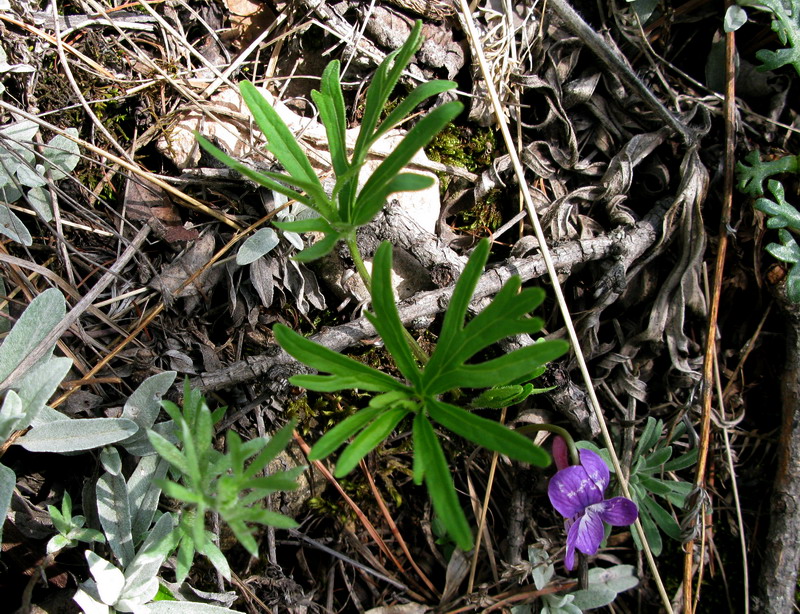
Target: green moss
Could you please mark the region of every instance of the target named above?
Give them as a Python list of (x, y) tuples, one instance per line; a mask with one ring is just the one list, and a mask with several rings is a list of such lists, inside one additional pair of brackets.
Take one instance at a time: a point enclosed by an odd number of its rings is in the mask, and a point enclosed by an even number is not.
[(496, 142), (495, 132), (487, 128), (460, 126), (450, 123), (433, 139), (426, 149), (426, 153), (431, 160), (445, 164), (461, 167), (473, 172), (486, 168), (491, 164)]

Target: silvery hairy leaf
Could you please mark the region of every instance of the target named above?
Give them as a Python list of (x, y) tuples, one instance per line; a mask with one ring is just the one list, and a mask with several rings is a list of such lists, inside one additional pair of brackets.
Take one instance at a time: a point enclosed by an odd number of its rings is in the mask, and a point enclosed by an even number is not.
[(108, 561), (104, 559), (90, 550), (87, 550), (85, 554), (89, 567), (90, 572), (95, 580), (97, 592), (102, 602), (108, 605), (114, 605), (119, 597), (125, 583), (124, 575), (121, 570)]
[(639, 581), (633, 574), (634, 568), (629, 565), (617, 565), (610, 568), (594, 568), (589, 571), (589, 588), (575, 592), (573, 604), (583, 610), (601, 607), (607, 605), (613, 601), (617, 595), (638, 585)]
[(0, 522), (0, 541), (2, 538), (2, 533), (3, 523), (8, 512), (11, 500), (16, 483), (16, 477), (14, 471), (4, 465), (0, 464), (0, 518), (3, 522)]
[(237, 264), (242, 265), (247, 265), (257, 260), (271, 251), (278, 245), (280, 239), (277, 233), (271, 228), (262, 228), (246, 239), (241, 246), (237, 254), (236, 259)]
[(65, 420), (43, 424), (34, 428), (15, 442), (28, 450), (35, 452), (51, 452), (60, 453), (89, 450), (118, 442), (129, 437), (138, 431), (138, 426), (130, 420), (119, 418), (93, 418), (89, 419)]
[(121, 417), (135, 422), (139, 428), (138, 432), (120, 443), (130, 454), (136, 454), (131, 450), (135, 446), (140, 446), (144, 443), (149, 444), (145, 431), (153, 426), (161, 409), (160, 401), (174, 383), (176, 376), (176, 371), (166, 371), (147, 378), (138, 386), (125, 403)]
[(218, 614), (231, 613), (236, 614), (234, 611), (227, 608), (194, 602), (180, 601), (158, 601), (144, 606), (137, 612), (141, 614)]
[(30, 369), (22, 375), (19, 381), (19, 388), (17, 393), (21, 401), (24, 413), (23, 418), (17, 426), (21, 428), (27, 427), (36, 417), (57, 388), (60, 383), (66, 376), (72, 365), (71, 359), (63, 357), (54, 357), (41, 362)]
[(17, 427), (24, 415), (23, 405), (21, 400), (14, 390), (9, 390), (4, 398), (2, 407), (0, 407), (0, 441), (5, 441)]
[(97, 509), (100, 522), (112, 551), (124, 569), (130, 563), (134, 556), (134, 548), (131, 533), (131, 509), (126, 482), (121, 475), (115, 476), (106, 472), (98, 481), (96, 486), (97, 498)]
[[(9, 375), (41, 340), (58, 325), (65, 315), (66, 310), (64, 296), (57, 290), (52, 288), (45, 291), (33, 300), (20, 317), (0, 347), (0, 381), (6, 379)], [(0, 207), (0, 233), (6, 224), (2, 211), (4, 207)]]
[(154, 526), (134, 558), (125, 570), (125, 583), (116, 605), (117, 609), (121, 611), (131, 611), (136, 607), (152, 600), (158, 590), (158, 573), (167, 555), (167, 550), (157, 547), (168, 537), (175, 527), (175, 518), (170, 514), (163, 514)]
[(131, 510), (131, 532), (134, 540), (147, 531), (157, 510), (161, 489), (156, 482), (165, 478), (168, 467), (168, 463), (155, 454), (142, 457), (127, 482), (128, 493)]

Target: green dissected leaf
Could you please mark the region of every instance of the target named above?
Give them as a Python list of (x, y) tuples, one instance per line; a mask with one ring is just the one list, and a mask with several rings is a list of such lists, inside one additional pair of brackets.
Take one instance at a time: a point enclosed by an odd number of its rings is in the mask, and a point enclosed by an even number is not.
[(429, 98), (458, 87), (454, 81), (434, 80), (422, 84), (412, 89), (409, 93), (390, 113), (377, 129), (374, 134), (371, 140), (370, 145), (399, 123), (415, 109), (420, 103)]
[(184, 531), (184, 536), (180, 542), (177, 553), (175, 574), (176, 576), (176, 583), (182, 583), (187, 576), (191, 567), (196, 549), (194, 541), (191, 536), (191, 532)]
[(784, 188), (780, 182), (773, 180), (769, 180), (768, 185), (770, 191), (773, 195), (775, 200), (764, 198), (760, 198), (754, 203), (754, 208), (765, 213), (769, 216), (767, 220), (767, 227), (773, 229), (784, 228), (788, 227), (797, 231), (800, 230), (800, 213), (796, 208), (786, 201)]
[(348, 357), (342, 355), (303, 337), (284, 325), (276, 324), (273, 328), (273, 332), (277, 341), (285, 351), (299, 361), (318, 370), (345, 377), (358, 378), (365, 390), (385, 392), (391, 390), (403, 390), (407, 388), (390, 376)]
[(791, 233), (784, 229), (780, 229), (778, 234), (782, 244), (774, 243), (767, 245), (766, 250), (777, 259), (787, 263), (791, 265), (786, 280), (786, 293), (789, 299), (794, 302), (800, 303), (800, 265), (800, 248)]
[(326, 201), (325, 193), (316, 172), (311, 165), (305, 153), (296, 140), (292, 133), (277, 113), (251, 82), (245, 81), (240, 83), (240, 91), (258, 126), (267, 139), (268, 148), (293, 178), (306, 181), (313, 186), (308, 192), (311, 197), (322, 202)]
[(345, 476), (357, 465), (360, 460), (381, 442), (388, 437), (397, 425), (410, 411), (404, 407), (396, 407), (385, 411), (363, 429), (353, 441), (341, 454), (337, 463), (334, 475), (338, 478)]
[(379, 333), (400, 371), (414, 386), (418, 387), (421, 381), (421, 374), (412, 355), (404, 332), (395, 301), (391, 277), (392, 265), (392, 248), (390, 243), (384, 241), (375, 253), (373, 264), (373, 279), (372, 304), (376, 315), (365, 314)]
[(429, 400), (426, 404), (430, 417), (451, 431), (481, 446), (508, 456), (513, 459), (536, 466), (547, 467), (550, 463), (550, 457), (542, 448), (534, 444), (527, 437), (509, 429), (498, 422), (486, 419), (453, 405), (441, 401)]
[(369, 407), (361, 410), (345, 419), (324, 434), (311, 449), (308, 455), (308, 460), (313, 461), (324, 459), (336, 450), (348, 439), (363, 428), (373, 420), (381, 413), (388, 410), (381, 406), (376, 407)]
[(321, 91), (312, 90), (311, 95), (319, 110), (321, 120), (326, 130), (333, 168), (336, 175), (341, 177), (347, 170), (349, 165), (347, 155), (345, 136), (347, 126), (344, 100), (339, 78), (339, 62), (335, 59), (326, 66), (321, 79)]
[(463, 104), (457, 101), (452, 101), (437, 108), (421, 119), (405, 136), (397, 147), (380, 165), (373, 173), (360, 191), (356, 200), (351, 223), (358, 226), (368, 223), (382, 208), (387, 196), (391, 193), (393, 181), (418, 151), (428, 144), (437, 133), (463, 110)]
[(756, 52), (756, 58), (763, 62), (760, 70), (775, 70), (789, 64), (793, 65), (798, 74), (800, 74), (800, 15), (799, 15), (796, 1), (772, 0), (738, 0), (739, 5), (753, 8), (771, 13), (772, 20), (772, 27), (782, 44), (788, 43), (788, 47), (774, 51), (763, 49)]
[(279, 472), (269, 476), (251, 479), (244, 484), (246, 488), (257, 489), (261, 497), (250, 499), (246, 497), (243, 502), (247, 503), (254, 502), (274, 492), (281, 491), (291, 491), (298, 488), (297, 477), (304, 471), (305, 467), (301, 466), (291, 470)]
[[(426, 385), (426, 391), (430, 394), (439, 394), (457, 388), (481, 388), (505, 384), (528, 372), (532, 366), (545, 364), (563, 355), (569, 348), (569, 344), (563, 340), (541, 341), (532, 345), (523, 347), (497, 358), (481, 363), (464, 365), (434, 376)], [(429, 372), (427, 368), (425, 373)]]
[(800, 156), (788, 155), (775, 160), (762, 161), (759, 150), (753, 150), (741, 161), (737, 162), (736, 166), (737, 186), (740, 191), (753, 197), (760, 197), (763, 193), (763, 184), (770, 176), (786, 173), (800, 173)]
[(414, 454), (422, 457), (420, 461), (415, 460), (415, 477), (417, 477), (417, 463), (424, 468), (424, 479), (435, 511), (450, 536), (462, 551), (468, 552), (473, 546), (473, 539), (469, 524), (459, 503), (447, 462), (432, 426), (426, 417), (420, 412), (416, 417), (413, 430), (414, 444)]

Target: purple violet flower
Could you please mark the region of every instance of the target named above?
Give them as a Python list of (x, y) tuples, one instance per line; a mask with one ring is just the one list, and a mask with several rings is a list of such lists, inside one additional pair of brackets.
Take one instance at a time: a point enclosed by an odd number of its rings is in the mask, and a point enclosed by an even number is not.
[(595, 555), (604, 537), (604, 522), (613, 526), (626, 526), (632, 524), (638, 516), (638, 508), (634, 502), (624, 497), (616, 497), (606, 500), (603, 495), (609, 483), (610, 475), (608, 467), (599, 455), (589, 450), (581, 449), (579, 453), (580, 457), (580, 464), (561, 468), (551, 479), (548, 486), (548, 495), (553, 506), (565, 519), (565, 529), (567, 533), (567, 547), (564, 563), (566, 568), (571, 571), (574, 567), (574, 557), (576, 548), (585, 554)]

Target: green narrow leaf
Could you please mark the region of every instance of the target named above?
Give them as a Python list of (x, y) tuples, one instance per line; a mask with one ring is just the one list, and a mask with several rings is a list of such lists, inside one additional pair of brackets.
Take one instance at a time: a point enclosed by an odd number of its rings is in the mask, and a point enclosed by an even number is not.
[(412, 89), (409, 93), (392, 111), (380, 125), (375, 132), (373, 137), (367, 146), (371, 146), (374, 142), (399, 123), (407, 116), (422, 102), (426, 99), (457, 87), (457, 83), (452, 81), (438, 80), (434, 80), (422, 84)]
[(423, 411), (419, 411), (414, 418), (412, 429), (412, 440), (414, 443), (413, 468), (413, 480), (416, 485), (421, 485), (424, 479), (426, 471), (425, 454), (424, 450), (416, 443), (425, 437), (419, 430), (426, 428), (424, 422), (428, 422)]
[(675, 519), (658, 503), (650, 497), (644, 497), (641, 501), (647, 511), (651, 516), (656, 524), (666, 535), (675, 540), (681, 541), (681, 532), (680, 527)]
[(648, 420), (639, 438), (638, 443), (634, 452), (634, 458), (640, 458), (658, 441), (662, 428), (661, 421), (658, 421), (652, 417), (648, 417)]
[(188, 467), (187, 460), (178, 448), (157, 432), (150, 430), (148, 433), (148, 438), (151, 444), (158, 454), (168, 462), (176, 469), (183, 474), (188, 474)]
[(376, 71), (367, 90), (365, 107), (360, 130), (354, 150), (354, 161), (359, 159), (366, 154), (380, 116), (384, 109), (387, 101), (405, 68), (421, 43), (421, 36), (422, 22), (417, 19), (408, 38), (402, 47), (387, 55)]
[(421, 381), (421, 373), (411, 353), (397, 309), (394, 296), (391, 276), (392, 266), (392, 245), (388, 242), (382, 242), (374, 256), (373, 265), (372, 296), (372, 305), (375, 312), (375, 317), (370, 314), (365, 314), (378, 332), (400, 371), (417, 388)]
[(338, 241), (342, 238), (342, 234), (338, 232), (331, 232), (310, 246), (291, 257), (298, 262), (310, 262), (316, 260), (325, 256), (331, 252)]
[(314, 200), (284, 185), (278, 181), (291, 181), (291, 176), (273, 173), (268, 174), (257, 171), (231, 157), (211, 143), (196, 131), (195, 138), (203, 149), (215, 158), (230, 168), (259, 184), (286, 196), (291, 199), (298, 201), (322, 214), (326, 212), (324, 206)]
[(295, 420), (290, 420), (287, 424), (275, 433), (269, 440), (266, 445), (254, 460), (253, 460), (244, 474), (246, 478), (252, 478), (259, 472), (282, 451), (286, 448), (292, 437), (296, 422)]
[(426, 404), (430, 417), (449, 430), (477, 444), (486, 448), (508, 456), (513, 459), (536, 466), (545, 467), (550, 464), (550, 457), (545, 451), (523, 435), (512, 430), (497, 422), (483, 418), (456, 406), (429, 398)]
[(418, 413), (418, 419), (415, 423), (414, 438), (415, 455), (422, 454), (421, 462), (424, 467), (424, 478), (435, 511), (441, 520), (449, 535), (465, 553), (473, 548), (473, 540), (470, 526), (460, 505), (445, 457), (432, 426), (425, 417)]
[(690, 467), (695, 465), (697, 461), (698, 449), (696, 448), (680, 456), (667, 462), (664, 466), (664, 471), (676, 471)]
[(360, 226), (369, 222), (383, 207), (393, 180), (410, 161), (417, 152), (430, 142), (437, 133), (463, 110), (463, 104), (457, 101), (453, 101), (436, 108), (418, 122), (406, 135), (394, 151), (380, 164), (367, 181), (358, 195), (350, 223)]
[(443, 370), (444, 366), (450, 364), (450, 357), (451, 349), (456, 342), (463, 327), (469, 305), (476, 286), (485, 266), (490, 250), (490, 243), (488, 239), (482, 239), (475, 248), (468, 261), (456, 284), (445, 314), (436, 348), (431, 356), (423, 376), (423, 382), (428, 381)]
[(306, 181), (314, 186), (309, 193), (315, 200), (321, 197), (324, 203), (325, 193), (317, 175), (306, 155), (293, 134), (277, 113), (250, 81), (242, 81), (240, 85), (240, 91), (257, 124), (267, 139), (268, 147), (290, 175), (297, 179)]
[(362, 389), (374, 391), (385, 392), (391, 390), (403, 390), (407, 388), (389, 375), (379, 371), (309, 340), (303, 337), (284, 325), (276, 324), (273, 328), (273, 332), (277, 341), (284, 350), (299, 361), (320, 371), (347, 377), (357, 377), (362, 383)]
[(312, 91), (311, 95), (318, 108), (322, 122), (325, 127), (334, 171), (337, 177), (345, 173), (349, 167), (347, 155), (345, 135), (346, 131), (346, 114), (339, 74), (339, 60), (334, 60), (327, 65), (321, 77), (321, 91)]
[(321, 437), (311, 449), (308, 455), (309, 461), (315, 461), (323, 459), (327, 457), (337, 449), (349, 438), (359, 431), (366, 425), (378, 416), (381, 412), (386, 411), (386, 407), (369, 407), (361, 410), (345, 419), (328, 431)]
[(349, 446), (343, 451), (338, 460), (334, 474), (338, 478), (345, 476), (357, 465), (359, 461), (390, 435), (399, 422), (411, 411), (405, 407), (396, 407), (383, 413), (362, 430)]

